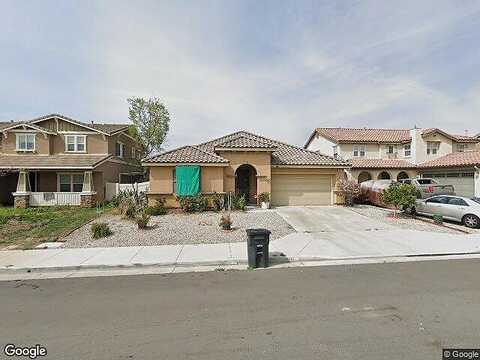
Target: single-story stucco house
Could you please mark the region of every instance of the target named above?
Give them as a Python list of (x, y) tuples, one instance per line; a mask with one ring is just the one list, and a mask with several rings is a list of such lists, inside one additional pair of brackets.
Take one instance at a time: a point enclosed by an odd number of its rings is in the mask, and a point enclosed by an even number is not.
[(142, 165), (150, 169), (150, 190), (148, 194), (150, 203), (162, 198), (168, 207), (178, 207), (176, 186), (178, 174), (186, 174), (178, 170), (196, 166), (199, 175), (189, 179), (202, 195), (227, 193), (244, 194), (249, 203), (255, 204), (260, 193), (266, 192), (271, 194), (271, 202), (273, 206), (290, 205), (329, 205), (341, 203), (343, 199), (336, 192), (338, 182), (345, 177), (345, 170), (351, 166), (348, 162), (244, 131), (240, 131), (201, 144), (184, 146), (143, 160)]

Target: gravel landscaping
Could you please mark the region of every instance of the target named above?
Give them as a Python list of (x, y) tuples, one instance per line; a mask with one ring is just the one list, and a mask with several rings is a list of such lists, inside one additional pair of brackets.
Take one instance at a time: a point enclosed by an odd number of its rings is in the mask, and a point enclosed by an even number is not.
[[(411, 230), (426, 231), (444, 233), (452, 233), (457, 234), (461, 233), (460, 231), (437, 225), (433, 223), (430, 219), (426, 218), (417, 219), (406, 216), (399, 213), (397, 218), (392, 218), (393, 210), (367, 205), (356, 205), (348, 209), (362, 215), (379, 220), (385, 223), (396, 226), (403, 229)], [(458, 228), (457, 225), (448, 224), (449, 227)], [(467, 231), (469, 229), (461, 227), (463, 231)]]
[(63, 239), (67, 248), (106, 247), (139, 246), (193, 244), (236, 242), (246, 241), (245, 228), (267, 228), (272, 232), (271, 241), (295, 232), (293, 228), (274, 211), (264, 211), (258, 210), (244, 212), (232, 212), (231, 217), (233, 223), (231, 231), (223, 231), (218, 224), (222, 213), (207, 212), (192, 214), (171, 214), (152, 217), (147, 230), (138, 230), (136, 224), (117, 215), (106, 215), (95, 221), (107, 222), (113, 232), (111, 236), (96, 240), (92, 239), (90, 230), (91, 223), (80, 228)]

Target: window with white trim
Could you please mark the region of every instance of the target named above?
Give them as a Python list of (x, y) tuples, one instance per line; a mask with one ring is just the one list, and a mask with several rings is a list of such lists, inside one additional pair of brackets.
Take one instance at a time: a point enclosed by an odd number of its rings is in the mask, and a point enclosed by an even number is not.
[(429, 141), (427, 143), (427, 155), (436, 155), (438, 152), (440, 145), (440, 143), (439, 142)]
[(353, 156), (356, 157), (365, 157), (366, 153), (366, 149), (365, 145), (355, 145), (353, 149)]
[(125, 145), (124, 144), (120, 142), (116, 142), (116, 146), (115, 155), (119, 157), (123, 158), (124, 156)]
[(405, 144), (404, 147), (404, 156), (407, 157), (411, 156), (411, 144)]
[(393, 145), (388, 145), (387, 150), (387, 154), (394, 154), (395, 152), (395, 146)]
[(72, 174), (59, 174), (58, 179), (59, 183), (58, 190), (61, 192), (82, 192), (83, 188), (84, 174), (82, 173), (76, 173)]
[(16, 134), (16, 151), (26, 151), (31, 152), (35, 151), (36, 144), (35, 141), (35, 134), (26, 134), (20, 133), (22, 134)]
[(466, 146), (467, 148), (466, 144), (459, 143), (456, 145), (457, 151), (458, 152), (465, 152), (466, 150)]
[(68, 152), (86, 152), (86, 135), (65, 135), (65, 151)]

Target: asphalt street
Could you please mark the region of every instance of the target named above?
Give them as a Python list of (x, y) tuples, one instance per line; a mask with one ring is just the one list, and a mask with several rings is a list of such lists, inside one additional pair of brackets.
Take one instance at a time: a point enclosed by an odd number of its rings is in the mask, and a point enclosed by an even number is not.
[(451, 260), (389, 264), (359, 265), (247, 271), (221, 271), (205, 273), (192, 273), (0, 282), (0, 338), (3, 348), (8, 342), (20, 346), (39, 344), (47, 348), (47, 359), (314, 359), (416, 359), (441, 359), (442, 347), (480, 348), (480, 260)]

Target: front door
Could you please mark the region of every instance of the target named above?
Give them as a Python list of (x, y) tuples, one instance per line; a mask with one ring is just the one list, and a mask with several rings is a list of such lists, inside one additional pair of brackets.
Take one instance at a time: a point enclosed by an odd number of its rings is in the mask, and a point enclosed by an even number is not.
[(246, 200), (249, 201), (250, 197), (250, 173), (249, 169), (240, 169), (237, 171), (236, 188), (236, 194), (240, 195), (244, 195)]

